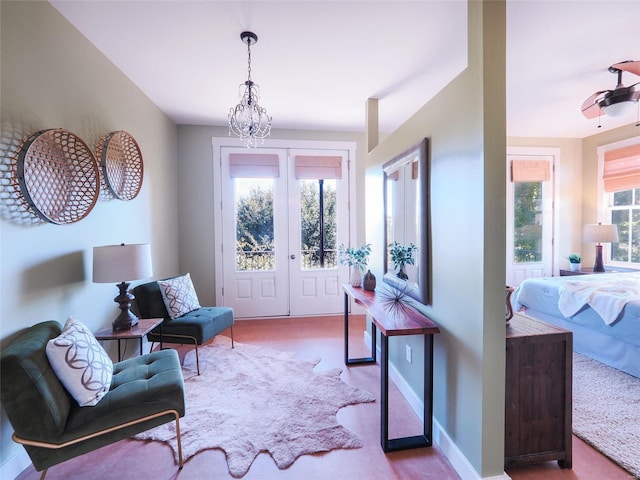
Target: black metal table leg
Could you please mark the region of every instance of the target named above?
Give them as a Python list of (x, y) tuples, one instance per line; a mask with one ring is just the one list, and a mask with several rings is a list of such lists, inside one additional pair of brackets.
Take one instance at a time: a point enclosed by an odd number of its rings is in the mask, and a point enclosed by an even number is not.
[(380, 372), (381, 382), (380, 392), (381, 400), (381, 415), (380, 419), (381, 437), (381, 444), (383, 451), (387, 452), (389, 447), (388, 424), (389, 403), (388, 394), (389, 389), (388, 376), (388, 337), (381, 333), (380, 345), (381, 343), (381, 374)]
[(372, 330), (371, 349), (372, 352), (370, 357), (356, 358), (349, 358), (349, 297), (347, 293), (345, 293), (344, 306), (344, 345), (345, 365), (359, 365), (375, 363), (376, 361), (376, 343), (377, 329), (375, 324), (371, 323)]
[(433, 335), (424, 335), (424, 401), (423, 424), (423, 434), (415, 436), (403, 437), (392, 439), (388, 439), (389, 409), (389, 396), (388, 389), (389, 385), (388, 374), (388, 337), (385, 335), (381, 335), (381, 445), (384, 451), (388, 452), (415, 448), (428, 447), (432, 445), (432, 406), (433, 384)]

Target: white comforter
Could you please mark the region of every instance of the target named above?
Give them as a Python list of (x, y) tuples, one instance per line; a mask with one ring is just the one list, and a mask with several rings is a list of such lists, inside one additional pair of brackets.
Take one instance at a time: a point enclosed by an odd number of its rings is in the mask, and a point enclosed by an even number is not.
[(574, 280), (563, 283), (559, 288), (559, 299), (558, 308), (565, 317), (570, 317), (577, 313), (584, 305), (588, 305), (599, 314), (607, 325), (611, 325), (618, 317), (624, 307), (628, 302), (640, 300), (640, 274), (603, 274), (601, 277), (587, 281)]

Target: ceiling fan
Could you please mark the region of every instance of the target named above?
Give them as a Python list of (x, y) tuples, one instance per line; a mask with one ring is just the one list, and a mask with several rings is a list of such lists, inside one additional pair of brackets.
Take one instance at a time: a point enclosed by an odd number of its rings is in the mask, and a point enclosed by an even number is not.
[(640, 91), (636, 91), (634, 87), (640, 84), (639, 82), (629, 86), (624, 86), (622, 82), (622, 73), (625, 71), (640, 76), (640, 61), (634, 61), (628, 60), (613, 65), (608, 68), (609, 72), (617, 74), (618, 78), (616, 87), (612, 90), (603, 90), (595, 93), (586, 99), (582, 105), (581, 110), (583, 114), (586, 118), (594, 118), (604, 114), (614, 117), (620, 116), (625, 113), (627, 105), (633, 103), (638, 103), (640, 96)]

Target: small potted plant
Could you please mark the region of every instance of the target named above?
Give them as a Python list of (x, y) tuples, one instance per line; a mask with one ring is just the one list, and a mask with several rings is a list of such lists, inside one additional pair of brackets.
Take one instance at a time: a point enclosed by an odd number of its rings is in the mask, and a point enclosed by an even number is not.
[(576, 271), (580, 271), (581, 269), (581, 258), (580, 254), (576, 253), (572, 253), (567, 257), (570, 263), (570, 270), (575, 272)]
[(340, 245), (338, 250), (340, 263), (352, 267), (351, 277), (350, 282), (353, 287), (361, 287), (362, 281), (362, 274), (368, 263), (368, 259), (371, 252), (371, 245), (367, 243), (358, 248), (350, 247), (345, 247), (343, 243)]
[(413, 255), (417, 248), (412, 242), (406, 247), (395, 241), (389, 245), (389, 253), (394, 266), (398, 271), (397, 276), (402, 279), (407, 280), (408, 276), (404, 270), (404, 265), (414, 265), (415, 261)]

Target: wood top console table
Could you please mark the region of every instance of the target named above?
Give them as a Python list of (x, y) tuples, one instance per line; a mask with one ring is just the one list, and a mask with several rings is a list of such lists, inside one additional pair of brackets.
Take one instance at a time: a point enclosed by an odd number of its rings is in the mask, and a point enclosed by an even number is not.
[[(381, 337), (381, 445), (385, 452), (431, 446), (432, 442), (433, 388), (433, 335), (440, 332), (438, 326), (431, 320), (407, 304), (403, 304), (401, 308), (384, 308), (389, 302), (377, 292), (353, 287), (349, 284), (343, 284), (345, 294), (344, 315), (345, 337), (345, 362), (346, 366), (376, 363), (376, 331), (380, 329)], [(388, 346), (388, 337), (402, 335), (424, 335), (424, 410), (423, 435), (388, 439), (388, 431), (389, 408), (388, 401), (389, 382), (388, 375), (389, 367)], [(372, 357), (349, 359), (348, 348), (349, 297), (353, 298), (355, 302), (366, 309), (372, 319)]]

